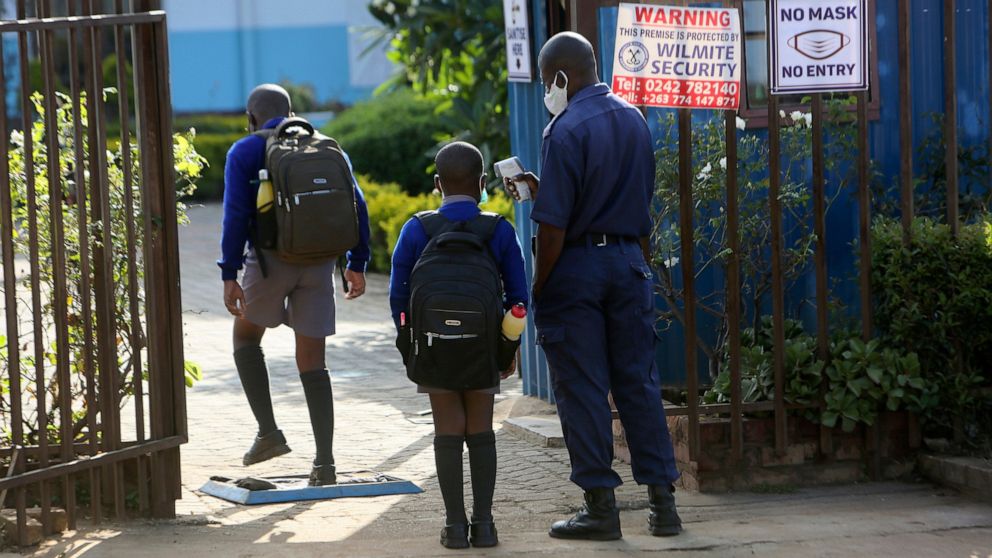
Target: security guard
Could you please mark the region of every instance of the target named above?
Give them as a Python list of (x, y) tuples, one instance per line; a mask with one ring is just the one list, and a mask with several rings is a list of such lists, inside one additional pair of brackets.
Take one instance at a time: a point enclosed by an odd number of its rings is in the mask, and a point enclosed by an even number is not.
[(545, 105), (555, 117), (543, 133), (541, 179), (530, 173), (507, 179), (507, 189), (516, 194), (514, 183), (529, 185), (535, 200), (531, 216), (539, 224), (533, 294), (538, 340), (549, 362), (554, 392), (572, 467), (571, 479), (585, 491), (585, 506), (572, 518), (554, 523), (549, 534), (555, 538), (611, 540), (622, 537), (614, 490), (622, 481), (612, 469), (613, 454), (609, 392), (613, 397), (630, 446), (634, 480), (648, 486), (650, 504), (649, 529), (654, 536), (672, 536), (682, 531), (673, 493), (678, 474), (661, 398), (659, 373), (654, 361), (656, 340), (652, 274), (646, 260), (651, 223), (649, 211), (654, 189), (655, 167), (652, 138), (642, 114), (599, 81), (592, 44), (576, 33), (561, 33), (551, 38), (539, 53), (539, 66), (546, 89)]

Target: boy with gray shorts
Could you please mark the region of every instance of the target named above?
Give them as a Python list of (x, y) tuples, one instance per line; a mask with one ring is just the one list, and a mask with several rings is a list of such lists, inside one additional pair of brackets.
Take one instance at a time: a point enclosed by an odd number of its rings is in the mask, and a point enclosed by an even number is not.
[[(228, 152), (225, 168), (224, 210), (220, 265), (224, 282), (224, 304), (235, 319), (233, 335), (235, 364), (249, 404), (258, 424), (258, 434), (242, 461), (247, 466), (288, 453), (290, 449), (274, 418), (266, 364), (260, 344), (266, 329), (285, 324), (295, 329), (296, 361), (303, 386), (316, 445), (316, 453), (309, 483), (314, 486), (337, 483), (332, 448), (334, 422), (332, 389), (325, 359), (325, 337), (335, 334), (335, 262), (312, 264), (295, 264), (282, 261), (273, 253), (263, 252), (265, 274), (250, 240), (255, 223), (258, 172), (265, 167), (265, 138), (255, 134), (256, 130), (274, 128), (292, 114), (288, 93), (279, 85), (263, 84), (254, 89), (248, 99), (247, 112), (251, 134), (235, 143)], [(370, 256), (368, 210), (357, 182), (354, 187), (359, 226), (359, 244), (349, 251), (347, 268), (344, 274), (348, 287), (347, 300), (364, 295), (366, 266)], [(236, 279), (244, 266), (243, 288)]]

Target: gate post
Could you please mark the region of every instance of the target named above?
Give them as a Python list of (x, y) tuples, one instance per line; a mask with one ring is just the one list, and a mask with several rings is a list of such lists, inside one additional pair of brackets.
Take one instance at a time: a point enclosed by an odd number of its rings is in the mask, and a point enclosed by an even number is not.
[[(158, 440), (172, 436), (187, 437), (183, 347), (182, 343), (178, 232), (172, 138), (172, 119), (168, 72), (168, 50), (165, 20), (151, 24), (134, 26), (135, 79), (141, 170), (141, 186), (145, 203), (145, 236), (144, 255), (146, 266), (149, 395), (151, 437)], [(175, 514), (175, 501), (180, 495), (180, 470), (179, 451), (178, 447), (152, 455), (151, 509), (154, 517), (172, 518)]]

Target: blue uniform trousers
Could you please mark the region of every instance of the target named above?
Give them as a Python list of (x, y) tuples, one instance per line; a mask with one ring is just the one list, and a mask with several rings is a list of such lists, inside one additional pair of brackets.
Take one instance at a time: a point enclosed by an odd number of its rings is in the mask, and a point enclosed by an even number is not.
[(566, 247), (534, 305), (538, 339), (547, 357), (554, 393), (572, 468), (571, 480), (584, 490), (617, 487), (622, 481), (612, 468), (613, 453), (611, 419), (608, 396), (611, 392), (628, 440), (634, 479), (640, 484), (669, 485), (679, 477), (660, 393), (660, 378), (655, 361), (654, 299), (651, 273), (636, 242), (595, 246), (590, 242), (583, 246)]

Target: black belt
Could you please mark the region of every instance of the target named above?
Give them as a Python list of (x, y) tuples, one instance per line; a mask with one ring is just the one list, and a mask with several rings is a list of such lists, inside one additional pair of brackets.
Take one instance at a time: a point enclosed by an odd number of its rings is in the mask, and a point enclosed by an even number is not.
[(608, 245), (612, 245), (628, 243), (634, 243), (639, 242), (637, 238), (630, 236), (596, 233), (588, 233), (576, 239), (566, 241), (564, 246), (569, 247), (584, 246), (589, 245), (595, 247), (603, 247)]

